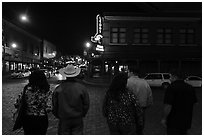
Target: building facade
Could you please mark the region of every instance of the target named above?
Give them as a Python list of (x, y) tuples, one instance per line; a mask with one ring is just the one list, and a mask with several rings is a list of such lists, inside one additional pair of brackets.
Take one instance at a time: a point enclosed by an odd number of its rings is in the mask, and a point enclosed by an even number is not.
[[(131, 15), (120, 15), (108, 13), (100, 16), (101, 20), (101, 28), (102, 26), (99, 41), (96, 36), (100, 34), (99, 33), (92, 38), (92, 42), (95, 43), (96, 47), (100, 45), (103, 47), (103, 51), (99, 51), (99, 57), (92, 57), (90, 61), (92, 65), (91, 68), (93, 68), (95, 64), (101, 68), (100, 72), (102, 75), (107, 74), (114, 74), (127, 69), (129, 65), (134, 65), (138, 67), (143, 74), (151, 72), (168, 72), (172, 69), (179, 69), (183, 71), (186, 75), (197, 75), (201, 76), (202, 70), (202, 20), (201, 16), (187, 16), (177, 15), (163, 16)], [(95, 69), (89, 69), (92, 71)]]
[[(44, 40), (33, 35), (29, 33), (8, 21), (4, 19), (2, 19), (2, 70), (3, 72), (7, 72), (25, 69), (29, 69), (34, 67), (38, 67), (42, 64), (42, 60), (45, 54), (47, 54), (51, 51), (50, 54), (51, 54), (55, 51), (55, 46), (50, 44), (44, 44)], [(45, 50), (44, 45), (51, 48), (52, 50), (47, 51)], [(46, 58), (50, 58), (54, 56), (49, 56)], [(55, 53), (56, 56), (56, 52), (53, 53)]]

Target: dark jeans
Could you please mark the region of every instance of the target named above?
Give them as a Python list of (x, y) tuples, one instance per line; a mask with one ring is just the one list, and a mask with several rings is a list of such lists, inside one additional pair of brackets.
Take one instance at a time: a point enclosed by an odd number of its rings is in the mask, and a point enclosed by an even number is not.
[(47, 130), (48, 126), (48, 119), (47, 115), (45, 116), (27, 116), (29, 115), (25, 116), (24, 122), (23, 124), (24, 134), (27, 135), (46, 135)]
[(168, 128), (167, 126), (167, 135), (187, 135), (187, 129), (182, 129), (172, 128)]
[(136, 129), (137, 135), (143, 135), (144, 134), (143, 129), (144, 131), (145, 119), (145, 112), (146, 108), (145, 107), (141, 108), (143, 109), (143, 113), (141, 117), (142, 117), (143, 122), (143, 126), (140, 126), (140, 124), (137, 124)]
[(136, 135), (136, 125), (124, 126), (120, 125), (116, 125), (108, 124), (109, 126), (111, 136), (112, 135)]
[(61, 135), (83, 135), (83, 118), (72, 118), (68, 119), (61, 119), (59, 120), (58, 129), (58, 134)]

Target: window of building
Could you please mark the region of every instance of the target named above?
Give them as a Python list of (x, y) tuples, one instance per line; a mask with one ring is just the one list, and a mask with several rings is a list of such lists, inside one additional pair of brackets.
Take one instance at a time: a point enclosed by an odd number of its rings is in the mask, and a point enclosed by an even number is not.
[(18, 63), (17, 65), (18, 65), (17, 69), (18, 67), (18, 70), (22, 70), (22, 63)]
[(172, 33), (173, 35), (172, 29), (166, 28), (161, 28), (157, 30), (157, 43), (160, 44), (172, 44), (173, 40), (172, 39)]
[(119, 28), (113, 27), (115, 28), (111, 28), (111, 37), (110, 42), (113, 43), (125, 44), (126, 42), (126, 28), (121, 28), (117, 27)]
[(179, 30), (180, 38), (180, 43), (183, 44), (194, 44), (195, 42), (195, 30), (190, 28), (186, 28), (188, 29), (181, 29)]
[(146, 28), (135, 28), (134, 30), (134, 34), (133, 43), (136, 44), (147, 44), (149, 41), (149, 30)]
[(15, 64), (16, 63), (12, 62), (10, 64), (10, 70), (15, 70), (15, 66), (14, 68)]

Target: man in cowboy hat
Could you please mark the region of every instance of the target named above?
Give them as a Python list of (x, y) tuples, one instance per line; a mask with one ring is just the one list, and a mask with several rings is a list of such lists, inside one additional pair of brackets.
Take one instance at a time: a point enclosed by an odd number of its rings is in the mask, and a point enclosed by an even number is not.
[(65, 68), (63, 68), (59, 70), (59, 72), (62, 76), (66, 77), (66, 80), (62, 82), (59, 86), (56, 87), (53, 93), (53, 114), (58, 118), (59, 118), (58, 130), (58, 134), (60, 135), (64, 135), (73, 134), (71, 135), (78, 134), (83, 134), (83, 117), (87, 114), (89, 107), (90, 102), (88, 93), (84, 85), (83, 85), (75, 80), (75, 77), (79, 75), (81, 70), (77, 67), (74, 67), (73, 65), (69, 65)]

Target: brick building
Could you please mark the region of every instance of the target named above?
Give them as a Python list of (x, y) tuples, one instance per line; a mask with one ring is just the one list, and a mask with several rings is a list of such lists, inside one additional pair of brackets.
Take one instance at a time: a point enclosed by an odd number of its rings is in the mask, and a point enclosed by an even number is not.
[[(98, 47), (98, 46), (103, 48), (103, 50), (98, 50), (98, 56), (91, 56), (90, 61), (90, 71), (94, 72), (94, 67), (97, 66), (100, 70), (100, 75), (108, 74), (112, 73), (113, 74), (123, 70), (123, 69), (127, 69), (128, 65), (132, 64), (140, 68), (141, 72), (144, 74), (150, 72), (168, 72), (172, 69), (177, 68), (183, 71), (187, 75), (197, 75), (201, 76), (202, 70), (202, 18), (201, 9), (199, 12), (191, 11), (186, 12), (162, 13), (162, 12), (153, 14), (111, 13), (104, 13), (102, 16), (98, 15), (97, 18), (97, 34), (92, 38), (92, 42)], [(101, 31), (99, 34), (99, 29)]]

